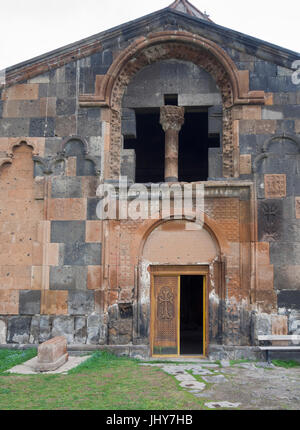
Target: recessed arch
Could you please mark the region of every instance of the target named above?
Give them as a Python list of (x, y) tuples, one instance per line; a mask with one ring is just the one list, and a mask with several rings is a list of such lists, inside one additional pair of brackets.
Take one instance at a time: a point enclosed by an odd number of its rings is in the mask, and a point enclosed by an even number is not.
[(270, 149), (274, 143), (281, 140), (290, 142), (295, 145), (298, 151), (299, 154), (300, 152), (300, 140), (297, 136), (290, 134), (281, 134), (273, 136), (272, 137), (266, 140), (261, 149), (261, 151), (255, 158), (253, 162), (253, 172), (256, 173), (258, 172), (261, 162), (266, 159), (271, 155), (271, 153)]
[(35, 141), (25, 138), (22, 137), (11, 141), (8, 147), (7, 153), (7, 157), (11, 157), (12, 159), (14, 150), (16, 147), (20, 147), (21, 145), (25, 145), (32, 148), (33, 152), (33, 156), (38, 156), (39, 154), (39, 150), (38, 146)]
[[(199, 223), (194, 219), (195, 213), (191, 212), (190, 214), (186, 211), (184, 217), (180, 220), (184, 221), (189, 222), (200, 225), (203, 229), (207, 231), (212, 238), (215, 243), (217, 250), (218, 258), (221, 259), (225, 256), (230, 252), (228, 241), (218, 223), (211, 219), (207, 214), (203, 213), (203, 222)], [(137, 248), (138, 254), (138, 259), (140, 260), (143, 258), (144, 248), (147, 241), (149, 237), (154, 230), (158, 228), (162, 225), (168, 222), (176, 220), (177, 221), (180, 219), (176, 218), (176, 214), (174, 214), (168, 219), (162, 219), (160, 218), (155, 220), (142, 230), (144, 231), (139, 231), (140, 242)]]
[(106, 75), (96, 80), (95, 94), (80, 96), (80, 106), (98, 106), (107, 107), (111, 109), (110, 122), (110, 132), (109, 147), (106, 151), (104, 179), (113, 180), (119, 179), (120, 171), (122, 138), (121, 133), (121, 121), (122, 99), (126, 88), (133, 77), (144, 67), (158, 61), (172, 59), (189, 61), (202, 68), (212, 76), (221, 92), (223, 103), (223, 177), (238, 177), (238, 155), (236, 138), (233, 128), (233, 106), (243, 104), (264, 104), (264, 91), (249, 91), (249, 75), (247, 71), (239, 71), (227, 53), (215, 43), (198, 35), (183, 31), (166, 31), (151, 34), (146, 37), (140, 37), (119, 55), (112, 64)]

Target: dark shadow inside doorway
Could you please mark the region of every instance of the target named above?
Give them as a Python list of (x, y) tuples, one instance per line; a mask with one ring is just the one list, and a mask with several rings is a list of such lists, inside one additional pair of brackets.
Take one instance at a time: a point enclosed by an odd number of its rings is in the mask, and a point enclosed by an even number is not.
[(204, 282), (203, 276), (186, 275), (181, 276), (180, 303), (180, 351), (181, 355), (203, 355), (203, 280)]

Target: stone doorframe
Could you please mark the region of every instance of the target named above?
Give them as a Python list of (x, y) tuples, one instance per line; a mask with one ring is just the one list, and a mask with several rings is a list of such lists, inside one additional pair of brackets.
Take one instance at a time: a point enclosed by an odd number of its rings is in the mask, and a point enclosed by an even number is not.
[[(153, 311), (153, 307), (155, 298), (153, 293), (154, 283), (154, 276), (161, 276), (180, 277), (184, 275), (192, 275), (203, 276), (204, 280), (203, 279), (204, 298), (202, 306), (203, 306), (203, 354), (198, 355), (202, 357), (206, 357), (209, 343), (209, 294), (210, 284), (209, 279), (212, 275), (208, 265), (167, 265), (163, 266), (159, 265), (150, 265), (149, 270), (150, 268), (151, 284), (150, 289), (151, 297), (150, 301), (151, 305), (150, 326), (150, 352), (151, 356), (154, 356), (153, 352), (154, 332), (154, 324), (157, 317)], [(173, 355), (178, 357), (182, 355), (188, 356), (190, 354), (182, 354), (180, 353)], [(178, 330), (178, 343), (180, 343), (180, 330)], [(179, 326), (180, 315), (179, 313), (177, 322)], [(168, 357), (163, 355), (160, 357)], [(179, 344), (178, 347), (180, 349)]]
[[(211, 293), (216, 294), (222, 301), (226, 296), (225, 273), (225, 263), (230, 251), (230, 246), (219, 225), (205, 214), (203, 228), (209, 233), (217, 248), (217, 254), (215, 259), (209, 263), (197, 264), (187, 265), (189, 264), (174, 265), (164, 264), (160, 262), (150, 261), (146, 260), (143, 256), (144, 248), (147, 240), (152, 232), (161, 225), (174, 219), (173, 217), (169, 220), (162, 219), (153, 221), (145, 226), (141, 226), (143, 231), (141, 242), (137, 237), (136, 243), (137, 259), (135, 292), (136, 290), (133, 332), (134, 341), (138, 343), (142, 338), (144, 343), (148, 341), (150, 348), (151, 340), (151, 314), (150, 310), (151, 294), (151, 285), (153, 273), (159, 268), (160, 271), (168, 271), (176, 266), (180, 272), (184, 273), (184, 268), (188, 268), (192, 271), (205, 275), (206, 279), (206, 307), (207, 311), (206, 320), (206, 352), (209, 344), (209, 298)], [(140, 322), (142, 320), (146, 321), (147, 333), (142, 333), (144, 328), (141, 331)], [(223, 329), (222, 317), (216, 330), (221, 333)], [(190, 221), (189, 217), (182, 220)]]
[(132, 78), (143, 68), (158, 61), (172, 59), (191, 62), (208, 72), (214, 79), (222, 94), (223, 106), (223, 177), (239, 177), (239, 156), (238, 129), (235, 125), (235, 120), (238, 116), (238, 112), (241, 105), (261, 105), (265, 103), (265, 93), (261, 91), (249, 91), (249, 71), (238, 70), (234, 62), (225, 51), (213, 42), (200, 36), (184, 31), (165, 31), (150, 34), (146, 37), (141, 37), (136, 40), (126, 49), (120, 53), (111, 66), (106, 75), (96, 75), (95, 94), (84, 94), (79, 97), (80, 107), (102, 107), (104, 111), (102, 117), (107, 123), (104, 156), (104, 165), (103, 180), (113, 181), (118, 179), (120, 175), (122, 140), (121, 130), (122, 100), (125, 90)]

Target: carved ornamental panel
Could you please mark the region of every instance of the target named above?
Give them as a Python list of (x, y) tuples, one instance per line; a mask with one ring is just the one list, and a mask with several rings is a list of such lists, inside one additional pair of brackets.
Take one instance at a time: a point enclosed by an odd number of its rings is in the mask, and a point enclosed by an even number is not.
[(178, 299), (179, 287), (178, 276), (154, 276), (152, 299), (153, 331), (152, 335), (153, 343), (153, 354), (158, 355), (176, 355), (178, 352), (178, 339), (179, 335), (178, 330)]
[(275, 198), (281, 198), (286, 197), (286, 175), (284, 174), (273, 174), (271, 175), (265, 175), (265, 197), (270, 199)]

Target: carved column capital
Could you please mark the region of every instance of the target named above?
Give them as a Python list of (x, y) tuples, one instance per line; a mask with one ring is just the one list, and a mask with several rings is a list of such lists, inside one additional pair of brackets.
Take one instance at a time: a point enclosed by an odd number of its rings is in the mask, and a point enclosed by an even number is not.
[(160, 123), (162, 127), (165, 132), (169, 130), (175, 130), (178, 132), (180, 131), (182, 126), (184, 123), (184, 107), (180, 107), (171, 105), (165, 105), (167, 106), (162, 106), (160, 109)]

